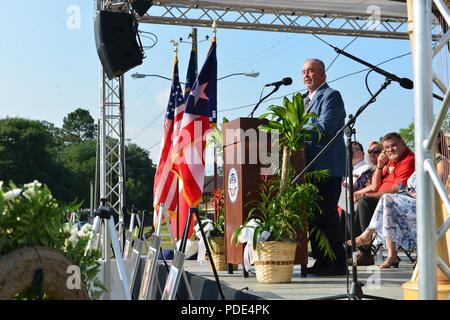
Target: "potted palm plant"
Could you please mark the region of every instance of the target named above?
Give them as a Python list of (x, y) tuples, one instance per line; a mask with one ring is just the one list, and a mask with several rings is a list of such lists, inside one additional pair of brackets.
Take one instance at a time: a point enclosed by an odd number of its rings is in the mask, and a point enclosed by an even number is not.
[[(311, 119), (317, 116), (312, 113), (305, 113), (302, 95), (296, 93), (291, 101), (285, 96), (282, 106), (273, 105), (268, 108), (269, 112), (262, 115), (260, 119), (267, 119), (267, 123), (260, 126), (261, 130), (277, 131), (279, 135), (279, 145), (282, 151), (281, 168), (278, 175), (265, 179), (260, 186), (259, 199), (248, 204), (252, 207), (244, 224), (234, 232), (233, 238), (237, 244), (244, 230), (252, 229), (253, 233), (251, 241), (255, 253), (254, 259), (257, 281), (265, 283), (282, 283), (291, 281), (296, 248), (297, 232), (306, 232), (307, 224), (313, 217), (315, 211), (320, 210), (318, 189), (309, 180), (313, 178), (317, 180), (326, 179), (327, 171), (316, 171), (308, 173), (300, 184), (292, 185), (291, 182), (294, 175), (291, 158), (297, 153), (302, 153), (305, 141), (310, 139), (313, 131), (320, 133), (319, 129), (311, 123)], [(319, 239), (321, 249), (328, 255), (333, 255), (327, 240), (319, 230), (312, 230)]]

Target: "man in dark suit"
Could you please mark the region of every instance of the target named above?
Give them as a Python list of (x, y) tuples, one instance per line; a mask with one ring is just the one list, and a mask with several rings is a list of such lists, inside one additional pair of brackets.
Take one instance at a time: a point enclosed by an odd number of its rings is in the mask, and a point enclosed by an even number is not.
[[(343, 135), (323, 154), (310, 170), (320, 170), (327, 169), (330, 177), (325, 181), (316, 183), (322, 198), (321, 206), (322, 212), (315, 213), (315, 226), (324, 233), (329, 242), (336, 259), (325, 257), (323, 252), (319, 248), (314, 234), (310, 234), (311, 245), (313, 256), (316, 260), (313, 267), (308, 268), (308, 272), (320, 275), (341, 275), (346, 273), (345, 253), (340, 233), (339, 220), (337, 206), (340, 195), (342, 179), (345, 175), (346, 151)], [(326, 82), (325, 65), (320, 59), (309, 59), (304, 62), (302, 69), (302, 79), (308, 91), (308, 95), (305, 99), (305, 110), (316, 114), (319, 118), (311, 120), (323, 132), (320, 138), (315, 132), (306, 146), (306, 158), (307, 164), (316, 156), (344, 125), (346, 114), (343, 101), (339, 92), (330, 88)]]

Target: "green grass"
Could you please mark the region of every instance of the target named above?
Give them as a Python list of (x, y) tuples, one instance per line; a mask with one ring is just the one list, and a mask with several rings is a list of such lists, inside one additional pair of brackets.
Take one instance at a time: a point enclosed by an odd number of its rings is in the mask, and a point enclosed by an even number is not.
[[(167, 225), (162, 225), (160, 234), (162, 238), (161, 248), (164, 250), (165, 249), (174, 249), (172, 241), (170, 237), (170, 233), (169, 233)], [(144, 246), (142, 250), (142, 255), (146, 255), (148, 250), (147, 246)], [(146, 226), (148, 227), (144, 227), (144, 234), (148, 232), (150, 232), (151, 228), (150, 226)], [(135, 239), (137, 238), (135, 233)]]

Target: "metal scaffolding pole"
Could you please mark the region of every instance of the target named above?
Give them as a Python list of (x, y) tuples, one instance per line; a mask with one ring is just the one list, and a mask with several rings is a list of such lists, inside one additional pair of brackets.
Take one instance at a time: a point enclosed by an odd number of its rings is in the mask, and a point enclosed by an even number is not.
[[(125, 179), (125, 148), (124, 117), (125, 113), (124, 92), (124, 76), (109, 81), (102, 69), (100, 77), (101, 97), (101, 110), (100, 151), (100, 198), (106, 198), (114, 209), (115, 213), (119, 215), (119, 238), (122, 234), (124, 229), (124, 220), (123, 213), (125, 202), (125, 195), (124, 191)], [(105, 3), (105, 1), (99, 0), (98, 1)]]
[[(105, 262), (104, 277), (104, 284), (109, 288), (111, 276), (110, 272), (111, 250), (111, 237), (119, 237), (122, 241), (122, 236), (124, 229), (124, 220), (123, 213), (125, 201), (125, 194), (124, 190), (125, 178), (125, 150), (124, 115), (125, 111), (124, 94), (124, 76), (109, 81), (100, 62), (100, 126), (99, 130), (100, 140), (100, 198), (106, 199), (113, 209), (114, 212), (119, 215), (119, 227), (118, 234), (110, 235), (106, 224), (103, 228), (103, 258)], [(97, 10), (115, 10), (114, 5), (117, 1), (97, 0)], [(105, 296), (106, 299), (110, 299), (110, 289)], [(129, 6), (127, 5), (120, 10), (128, 10)]]
[(419, 278), (419, 298), (425, 300), (437, 298), (437, 286), (436, 275), (437, 257), (435, 234), (435, 212), (434, 191), (431, 179), (425, 170), (425, 160), (433, 159), (432, 150), (426, 147), (425, 143), (431, 130), (433, 109), (432, 92), (432, 44), (431, 28), (432, 24), (431, 17), (431, 0), (414, 0), (413, 4), (414, 12), (414, 74), (415, 90), (414, 94), (415, 116), (416, 173), (417, 185), (417, 235)]
[[(106, 194), (106, 149), (105, 145), (106, 135), (106, 112), (105, 107), (106, 95), (106, 91), (105, 89), (106, 85), (105, 80), (106, 82), (105, 75), (102, 65), (100, 63), (100, 75), (99, 73), (100, 81), (100, 110), (101, 116), (99, 132), (100, 138), (100, 198), (104, 198)], [(110, 243), (108, 233), (108, 229), (106, 225), (103, 225), (102, 228), (103, 248), (102, 253), (102, 257), (104, 261), (104, 267), (103, 282), (106, 289), (104, 296), (105, 300), (110, 300), (111, 296), (110, 295), (111, 288), (110, 287), (110, 261), (111, 257), (110, 250)]]
[(104, 97), (101, 107), (101, 123), (103, 127), (101, 131), (100, 149), (104, 151), (100, 153), (100, 163), (102, 175), (100, 181), (101, 198), (106, 198), (114, 209), (115, 213), (119, 214), (119, 234), (123, 227), (123, 215), (122, 210), (124, 197), (123, 193), (124, 185), (124, 135), (123, 122), (124, 112), (123, 85), (124, 81), (122, 76), (116, 79), (109, 80), (103, 74), (101, 86), (103, 90), (102, 96)]

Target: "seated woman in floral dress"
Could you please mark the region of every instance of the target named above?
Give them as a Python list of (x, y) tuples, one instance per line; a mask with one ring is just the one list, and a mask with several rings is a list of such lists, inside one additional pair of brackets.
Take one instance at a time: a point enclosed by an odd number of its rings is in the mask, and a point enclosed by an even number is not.
[(386, 260), (380, 266), (380, 268), (390, 268), (391, 266), (398, 267), (399, 263), (399, 259), (397, 255), (397, 247), (402, 246), (403, 248), (416, 249), (416, 210), (415, 187), (415, 172), (408, 180), (408, 192), (403, 192), (395, 194), (384, 194), (380, 199), (368, 227), (360, 236), (355, 239), (357, 246), (369, 245), (375, 232), (385, 240), (388, 253)]

